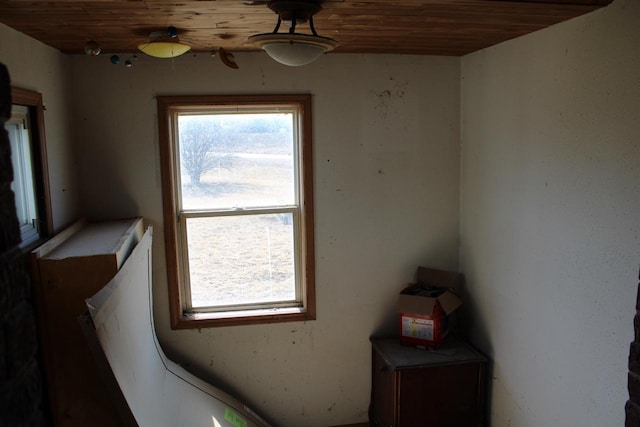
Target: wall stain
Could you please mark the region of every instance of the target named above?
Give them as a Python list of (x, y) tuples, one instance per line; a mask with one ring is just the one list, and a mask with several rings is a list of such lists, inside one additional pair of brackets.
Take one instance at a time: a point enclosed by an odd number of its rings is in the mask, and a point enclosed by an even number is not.
[(391, 108), (393, 99), (400, 99), (404, 97), (408, 84), (408, 82), (398, 82), (392, 77), (389, 78), (392, 87), (383, 90), (379, 92), (372, 90), (369, 93), (376, 98), (376, 104), (374, 105), (374, 109), (379, 112), (382, 118), (386, 119), (389, 109)]

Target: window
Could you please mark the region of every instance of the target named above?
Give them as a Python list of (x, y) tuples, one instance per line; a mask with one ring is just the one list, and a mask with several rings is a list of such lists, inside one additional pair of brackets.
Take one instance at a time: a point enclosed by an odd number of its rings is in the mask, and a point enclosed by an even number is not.
[(158, 97), (158, 111), (164, 211), (165, 241), (172, 324), (172, 328), (186, 328), (315, 319), (315, 310), (311, 120), (311, 95), (258, 95), (254, 96), (204, 96)]
[(44, 125), (42, 97), (39, 93), (18, 88), (12, 88), (12, 111), (10, 119), (5, 124), (5, 129), (8, 133), (12, 155), (13, 181), (11, 185), (15, 198), (16, 211), (20, 227), (21, 237), (21, 247), (26, 250), (35, 244), (41, 238), (48, 237), (53, 230), (50, 203), (44, 132)]

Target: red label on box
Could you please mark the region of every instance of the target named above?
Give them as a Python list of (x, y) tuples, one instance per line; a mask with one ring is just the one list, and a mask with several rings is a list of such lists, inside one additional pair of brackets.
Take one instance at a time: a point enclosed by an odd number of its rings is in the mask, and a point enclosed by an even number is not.
[(400, 338), (403, 343), (427, 348), (436, 347), (440, 344), (447, 332), (445, 327), (446, 318), (437, 304), (432, 316), (404, 313), (399, 313)]

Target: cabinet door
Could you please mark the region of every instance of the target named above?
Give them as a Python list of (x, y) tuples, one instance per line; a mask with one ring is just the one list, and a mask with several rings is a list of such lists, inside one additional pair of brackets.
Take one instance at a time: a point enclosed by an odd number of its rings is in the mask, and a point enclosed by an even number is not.
[(372, 379), (372, 401), (373, 407), (370, 415), (371, 421), (376, 426), (383, 426), (387, 427), (395, 425), (395, 404), (396, 400), (395, 373), (378, 353), (374, 349), (373, 354), (372, 368), (373, 372)]
[(482, 372), (482, 365), (478, 363), (468, 363), (427, 367), (420, 369), (406, 369), (400, 371), (399, 398), (399, 422), (398, 427), (479, 427), (481, 421), (479, 391), (479, 382)]

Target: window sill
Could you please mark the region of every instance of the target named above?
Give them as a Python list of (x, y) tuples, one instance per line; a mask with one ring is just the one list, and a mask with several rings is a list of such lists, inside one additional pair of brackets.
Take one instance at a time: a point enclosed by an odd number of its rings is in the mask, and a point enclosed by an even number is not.
[(214, 327), (274, 323), (315, 320), (315, 314), (307, 311), (301, 308), (279, 308), (275, 309), (248, 310), (238, 311), (217, 312), (201, 313), (183, 313), (181, 317), (172, 325), (172, 329), (190, 329)]
[(28, 254), (40, 246), (47, 242), (49, 238), (47, 237), (38, 237), (38, 238), (32, 241), (28, 242), (21, 242), (19, 246), (19, 247), (23, 254), (27, 255)]

